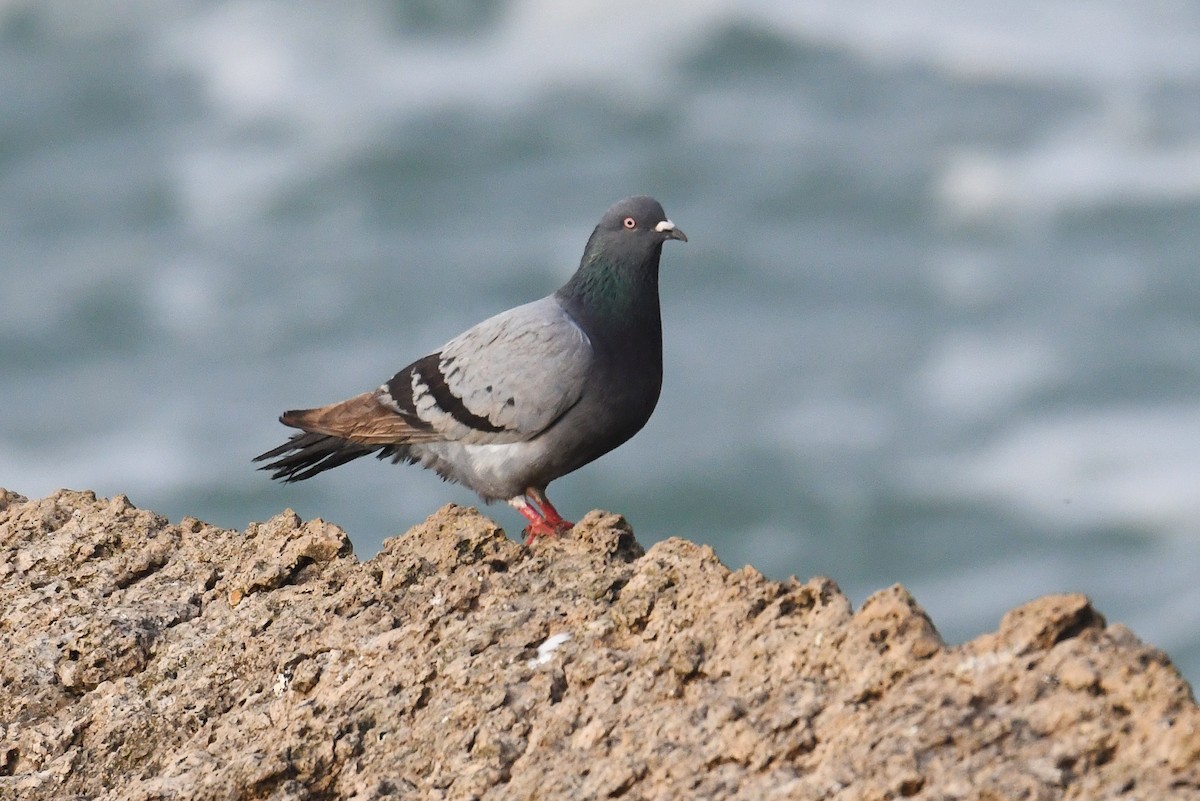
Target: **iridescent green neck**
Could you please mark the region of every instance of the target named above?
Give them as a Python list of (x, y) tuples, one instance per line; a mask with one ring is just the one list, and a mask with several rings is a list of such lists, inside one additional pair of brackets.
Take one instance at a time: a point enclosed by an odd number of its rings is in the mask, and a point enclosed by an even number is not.
[(661, 249), (656, 247), (645, 263), (609, 258), (603, 249), (589, 247), (576, 274), (557, 293), (571, 308), (599, 318), (632, 320), (641, 318), (658, 320), (659, 316), (658, 289), (658, 266)]

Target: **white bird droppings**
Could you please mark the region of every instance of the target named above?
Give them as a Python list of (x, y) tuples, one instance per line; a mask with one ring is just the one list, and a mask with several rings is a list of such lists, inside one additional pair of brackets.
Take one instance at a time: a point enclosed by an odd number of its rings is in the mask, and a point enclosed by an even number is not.
[(537, 656), (533, 659), (529, 660), (528, 664), (531, 668), (549, 662), (555, 653), (561, 645), (571, 640), (573, 636), (568, 632), (560, 632), (549, 637), (538, 646), (537, 651)]

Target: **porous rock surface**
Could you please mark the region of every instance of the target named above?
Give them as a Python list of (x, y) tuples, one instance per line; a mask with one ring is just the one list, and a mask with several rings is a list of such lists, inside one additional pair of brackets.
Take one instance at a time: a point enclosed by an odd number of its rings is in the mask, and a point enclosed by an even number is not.
[(1200, 799), (1200, 715), (1190, 689), (1164, 655), (1103, 618), (1082, 595), (1048, 596), (1009, 612), (997, 631), (960, 646), (948, 647), (910, 594), (898, 585), (873, 595), (856, 611), (830, 579), (770, 581), (751, 568), (729, 571), (707, 547), (672, 538), (643, 551), (620, 516), (593, 511), (567, 536), (525, 548), (474, 510), (448, 506), (362, 563), (339, 527), (286, 512), (238, 533), (188, 518), (177, 524), (116, 498), (66, 490), (34, 502), (0, 489), (0, 798), (9, 799), (868, 799)]

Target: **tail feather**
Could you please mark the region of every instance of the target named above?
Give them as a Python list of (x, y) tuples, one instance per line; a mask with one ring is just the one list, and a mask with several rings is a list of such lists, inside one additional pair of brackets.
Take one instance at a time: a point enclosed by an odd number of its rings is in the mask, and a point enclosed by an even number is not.
[(338, 403), (312, 409), (289, 410), (280, 417), (280, 422), (302, 430), (283, 444), (254, 458), (255, 462), (268, 461), (260, 469), (273, 471), (272, 478), (292, 482), (308, 479), (324, 471), (377, 451), (378, 458), (390, 458), (395, 462), (412, 459), (408, 446), (415, 443), (434, 441), (442, 437), (432, 427), (411, 415), (407, 416), (392, 406), (381, 402), (377, 392), (368, 392)]
[(294, 435), (284, 444), (254, 457), (255, 462), (272, 460), (258, 469), (274, 471), (271, 478), (292, 482), (308, 479), (324, 471), (369, 454), (380, 448), (360, 445), (334, 436), (318, 433), (303, 432)]
[(351, 443), (374, 447), (434, 441), (443, 437), (418, 417), (400, 412), (394, 406), (381, 402), (378, 392), (367, 392), (344, 401), (317, 408), (285, 411), (279, 421), (294, 428), (340, 438)]

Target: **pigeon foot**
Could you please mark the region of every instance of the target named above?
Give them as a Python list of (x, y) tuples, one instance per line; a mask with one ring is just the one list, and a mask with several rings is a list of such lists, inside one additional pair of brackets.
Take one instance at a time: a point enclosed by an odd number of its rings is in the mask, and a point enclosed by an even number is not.
[(544, 490), (532, 487), (527, 490), (526, 495), (539, 510), (545, 522), (554, 527), (561, 533), (571, 529), (575, 524), (564, 519), (551, 503), (546, 495)]
[(564, 519), (548, 500), (543, 490), (536, 488), (530, 488), (523, 494), (507, 501), (530, 522), (523, 532), (526, 536), (525, 544), (530, 545), (539, 537), (554, 537), (569, 531), (575, 524)]
[(522, 531), (525, 535), (525, 545), (531, 545), (539, 538), (553, 538), (569, 530), (571, 526), (555, 526), (547, 523), (544, 519), (537, 522), (532, 522)]

